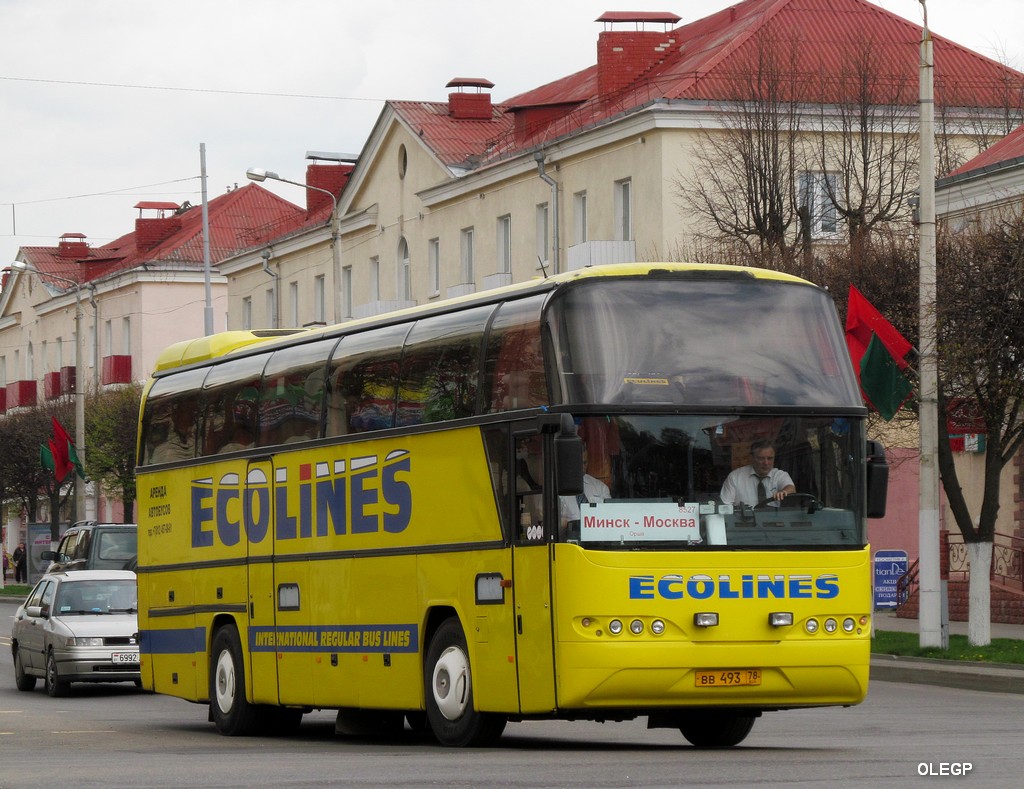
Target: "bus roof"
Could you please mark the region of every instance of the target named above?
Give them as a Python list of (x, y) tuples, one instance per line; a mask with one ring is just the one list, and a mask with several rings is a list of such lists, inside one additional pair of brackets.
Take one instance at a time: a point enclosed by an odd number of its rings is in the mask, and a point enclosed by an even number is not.
[(745, 274), (753, 278), (809, 284), (806, 280), (781, 272), (758, 268), (718, 264), (667, 263), (619, 263), (583, 268), (461, 296), (329, 326), (305, 329), (255, 330), (235, 330), (175, 343), (160, 353), (152, 374), (156, 376), (171, 370), (213, 360), (254, 345), (278, 340), (281, 346), (304, 340), (343, 334), (415, 316), (425, 316), (448, 311), (455, 307), (480, 305), (501, 301), (513, 296), (522, 296), (553, 289), (562, 284), (584, 279), (602, 277), (643, 276), (660, 272), (682, 274), (705, 274), (712, 278), (717, 273)]

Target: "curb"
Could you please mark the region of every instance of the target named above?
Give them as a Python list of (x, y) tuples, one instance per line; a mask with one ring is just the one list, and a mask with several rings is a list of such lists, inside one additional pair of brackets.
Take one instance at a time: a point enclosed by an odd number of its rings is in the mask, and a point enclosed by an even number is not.
[(878, 681), (920, 684), (1004, 693), (1024, 694), (1024, 666), (1012, 666), (1005, 664), (994, 664), (922, 658), (910, 658), (890, 655), (872, 654), (870, 662), (870, 679)]

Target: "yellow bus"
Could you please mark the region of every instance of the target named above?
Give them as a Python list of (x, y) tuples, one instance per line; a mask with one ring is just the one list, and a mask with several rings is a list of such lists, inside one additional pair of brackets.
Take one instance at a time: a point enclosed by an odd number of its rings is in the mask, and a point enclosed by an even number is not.
[[(211, 719), (226, 736), (292, 731), (307, 710), (338, 710), (338, 732), (427, 730), (444, 746), (493, 743), (511, 720), (624, 720), (646, 716), (650, 727), (674, 727), (695, 746), (735, 746), (764, 711), (859, 703), (867, 693), (872, 603), (866, 517), (883, 514), (887, 471), (881, 447), (866, 441), (864, 409), (831, 298), (819, 287), (785, 274), (749, 268), (671, 264), (628, 264), (590, 268), (368, 319), (274, 337), (235, 331), (173, 346), (162, 355), (143, 397), (138, 450), (140, 634), (143, 684), (150, 690), (209, 705)], [(760, 498), (749, 501), (751, 457), (775, 461)]]

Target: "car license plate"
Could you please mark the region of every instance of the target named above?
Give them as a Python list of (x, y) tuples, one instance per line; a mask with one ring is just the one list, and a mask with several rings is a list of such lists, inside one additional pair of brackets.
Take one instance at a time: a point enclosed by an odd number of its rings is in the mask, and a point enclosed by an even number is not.
[(123, 652), (116, 652), (112, 654), (112, 662), (116, 664), (130, 664), (134, 665), (139, 664), (139, 654), (134, 652), (125, 653)]
[(718, 670), (699, 670), (695, 672), (695, 683), (697, 687), (755, 686), (761, 685), (761, 669), (722, 669)]

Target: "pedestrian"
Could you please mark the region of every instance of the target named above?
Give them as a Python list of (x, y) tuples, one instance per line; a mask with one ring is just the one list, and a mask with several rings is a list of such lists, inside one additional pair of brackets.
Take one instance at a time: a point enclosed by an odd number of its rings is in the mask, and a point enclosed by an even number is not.
[(15, 566), (15, 583), (27, 583), (27, 554), (24, 542), (21, 542), (15, 550), (12, 556)]

